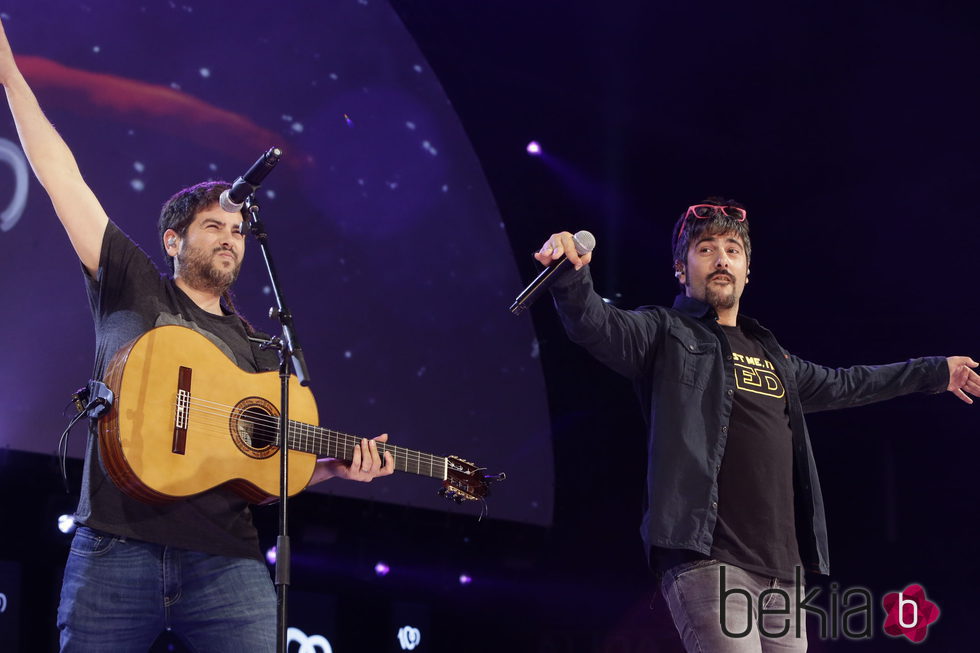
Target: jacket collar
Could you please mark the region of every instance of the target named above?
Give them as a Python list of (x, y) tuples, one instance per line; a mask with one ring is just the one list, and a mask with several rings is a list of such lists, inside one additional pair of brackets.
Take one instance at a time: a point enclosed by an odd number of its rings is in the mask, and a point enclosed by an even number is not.
[[(675, 310), (691, 317), (701, 320), (709, 319), (713, 320), (717, 318), (717, 314), (712, 306), (702, 301), (688, 296), (684, 294), (678, 294), (675, 299), (672, 307)], [(746, 328), (751, 331), (766, 331), (766, 329), (760, 325), (758, 321), (740, 312), (737, 321), (738, 325)]]
[(716, 317), (715, 311), (709, 304), (683, 294), (678, 294), (675, 299), (673, 305), (673, 309), (692, 317), (700, 319), (707, 317)]

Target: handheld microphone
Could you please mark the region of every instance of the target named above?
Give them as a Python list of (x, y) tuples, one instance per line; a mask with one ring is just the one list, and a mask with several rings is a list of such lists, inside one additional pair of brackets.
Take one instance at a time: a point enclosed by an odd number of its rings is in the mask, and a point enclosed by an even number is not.
[(282, 150), (276, 147), (272, 147), (260, 157), (246, 173), (234, 181), (231, 188), (223, 191), (219, 198), (219, 205), (224, 211), (232, 213), (240, 212), (247, 197), (255, 192), (265, 178), (277, 164), (282, 154)]
[[(564, 255), (542, 271), (517, 297), (509, 310), (516, 315), (520, 315), (550, 287), (561, 274), (574, 267)], [(595, 238), (590, 232), (584, 230), (577, 232), (573, 237), (576, 251), (581, 257), (592, 251), (596, 243)]]

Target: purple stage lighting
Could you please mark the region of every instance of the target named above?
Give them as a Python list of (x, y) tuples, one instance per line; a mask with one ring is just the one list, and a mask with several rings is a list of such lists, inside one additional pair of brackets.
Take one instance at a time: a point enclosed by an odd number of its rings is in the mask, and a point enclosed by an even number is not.
[(374, 567), (374, 571), (377, 576), (382, 577), (386, 576), (390, 572), (390, 568), (388, 564), (382, 561), (378, 561)]
[(277, 558), (277, 550), (275, 546), (272, 546), (266, 551), (265, 556), (266, 561), (271, 565), (275, 565)]
[(459, 575), (459, 584), (465, 586), (471, 584), (473, 579), (467, 574), (463, 573)]
[(540, 144), (536, 141), (532, 141), (527, 144), (526, 149), (527, 153), (532, 156), (539, 156), (542, 151)]

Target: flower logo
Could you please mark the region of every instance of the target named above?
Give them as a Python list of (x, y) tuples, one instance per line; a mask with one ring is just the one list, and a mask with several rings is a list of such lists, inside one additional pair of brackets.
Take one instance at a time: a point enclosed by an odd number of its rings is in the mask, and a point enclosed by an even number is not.
[(940, 614), (939, 606), (927, 599), (923, 588), (917, 584), (911, 584), (901, 592), (893, 592), (886, 595), (882, 601), (887, 615), (884, 626), (885, 633), (893, 637), (898, 637), (903, 635), (916, 644), (926, 639), (928, 627), (937, 620)]

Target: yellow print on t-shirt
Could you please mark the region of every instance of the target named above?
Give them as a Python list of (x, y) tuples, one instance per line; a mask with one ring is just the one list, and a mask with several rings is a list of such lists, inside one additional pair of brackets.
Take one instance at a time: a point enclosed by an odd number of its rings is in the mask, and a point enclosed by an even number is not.
[(770, 361), (757, 357), (733, 353), (736, 387), (741, 390), (776, 398), (782, 398), (785, 394), (785, 390)]

